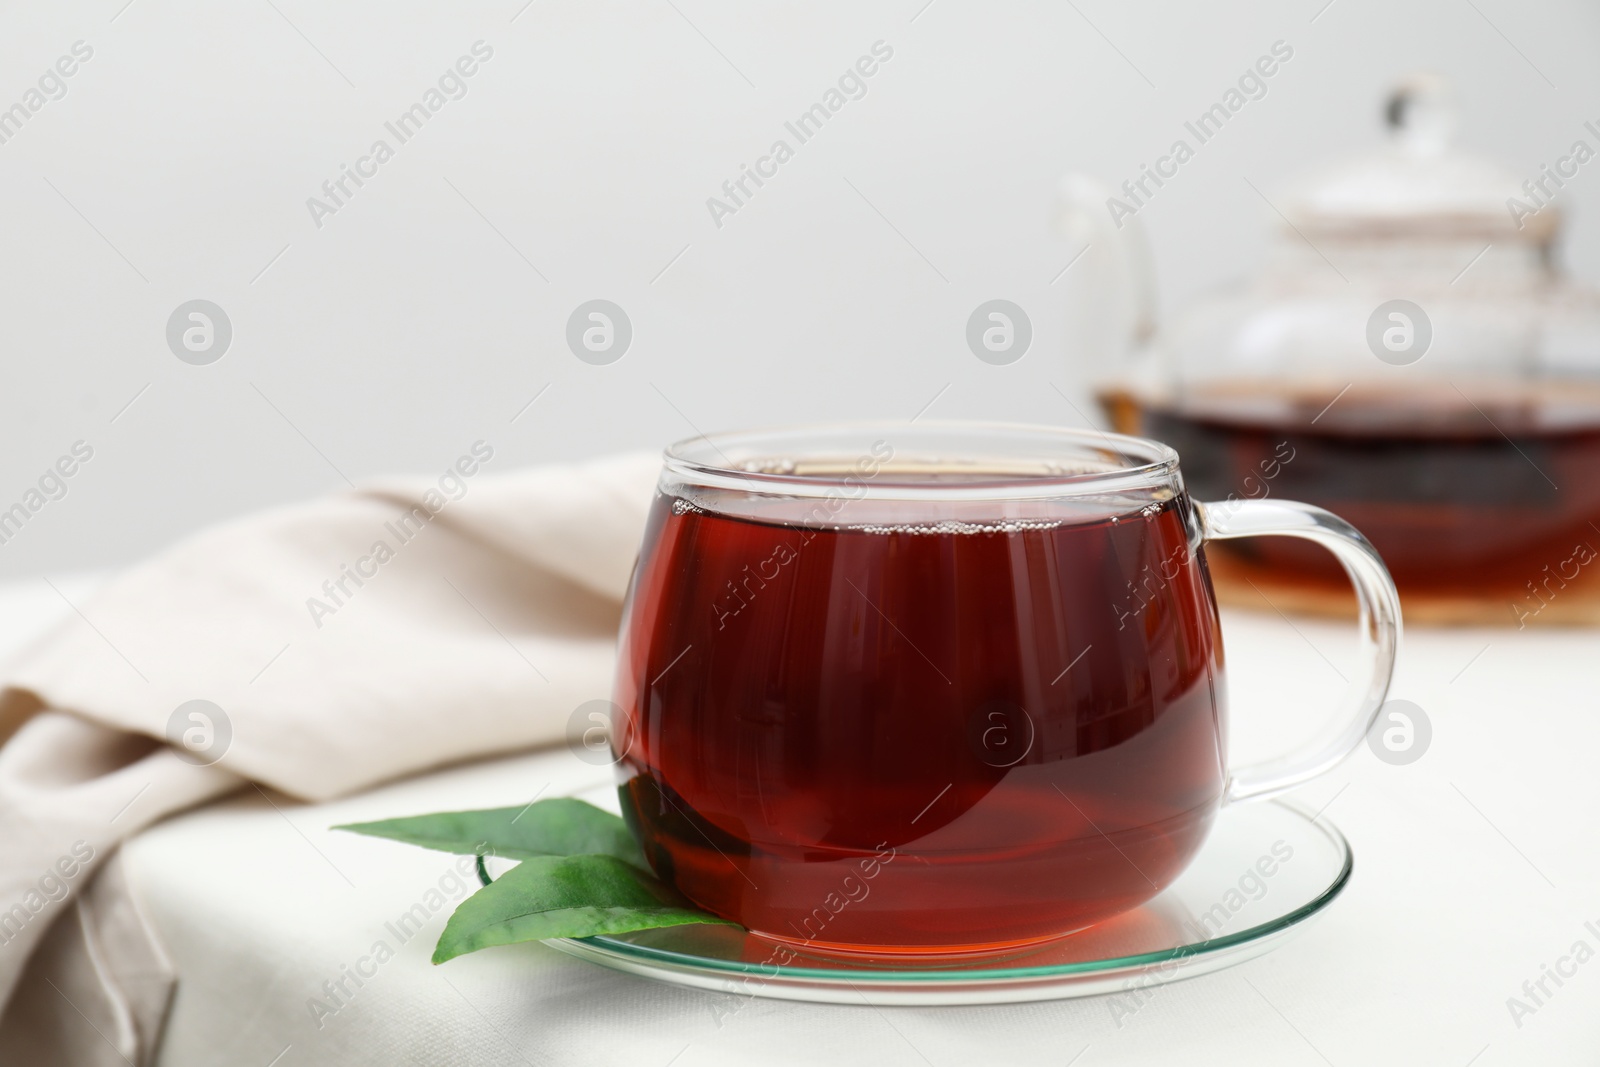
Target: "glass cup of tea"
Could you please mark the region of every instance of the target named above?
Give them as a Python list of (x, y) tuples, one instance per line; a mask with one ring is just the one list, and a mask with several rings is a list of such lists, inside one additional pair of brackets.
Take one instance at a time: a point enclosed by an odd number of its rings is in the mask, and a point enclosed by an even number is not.
[[(702, 436), (670, 447), (627, 599), (620, 639), (612, 735), (623, 811), (657, 873), (698, 905), (767, 937), (828, 951), (938, 954), (1005, 951), (1067, 934), (1139, 906), (1171, 883), (1197, 853), (1222, 805), (1270, 796), (1326, 772), (1359, 745), (1387, 694), (1401, 627), (1396, 591), (1378, 554), (1350, 524), (1314, 506), (1272, 499), (1190, 500), (1172, 449), (1137, 437), (1052, 427), (959, 422), (860, 424)], [(1295, 752), (1254, 766), (1226, 766), (1227, 707), (1221, 634), (1203, 546), (1210, 540), (1262, 535), (1304, 538), (1334, 553), (1359, 598), (1360, 666), (1344, 713)]]

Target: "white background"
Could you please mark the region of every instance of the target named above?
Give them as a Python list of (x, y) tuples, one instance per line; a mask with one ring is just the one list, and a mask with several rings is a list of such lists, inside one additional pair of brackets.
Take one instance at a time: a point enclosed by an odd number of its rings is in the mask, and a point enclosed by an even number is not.
[[(1313, 166), (1379, 144), (1381, 99), (1399, 75), (1428, 68), (1454, 78), (1463, 108), (1462, 142), (1525, 175), (1556, 159), (1600, 112), (1600, 8), (1573, 0), (1327, 1), (1182, 3), (735, 3), (706, 0), (436, 4), (99, 0), (76, 5), (8, 4), (0, 15), (0, 107), (10, 106), (78, 39), (95, 55), (0, 151), (0, 367), (0, 509), (10, 505), (79, 438), (96, 456), (0, 553), (0, 575), (95, 567), (132, 560), (207, 522), (391, 472), (439, 470), (481, 438), (498, 450), (493, 468), (666, 442), (701, 430), (829, 418), (928, 414), (1082, 423), (1089, 383), (1113, 355), (1092, 330), (1102, 264), (1092, 251), (1063, 276), (1079, 247), (1050, 226), (1060, 175), (1079, 170), (1119, 183), (1155, 157), (1279, 38), (1295, 56), (1144, 211), (1167, 309), (1254, 268), (1265, 240), (1268, 210), (1244, 178), (1272, 197)], [(704, 203), (881, 38), (895, 57), (744, 209), (717, 229)], [(495, 56), (336, 216), (317, 229), (304, 203), (481, 38)], [(998, 296), (1021, 303), (1035, 322), (1033, 349), (1010, 367), (982, 365), (964, 345), (965, 320), (978, 303)], [(564, 346), (565, 320), (579, 303), (600, 296), (625, 307), (636, 333), (625, 359), (606, 368), (582, 364)], [(176, 305), (196, 297), (217, 301), (233, 320), (234, 343), (220, 363), (190, 367), (167, 350), (164, 325)], [(1600, 169), (1582, 172), (1561, 195), (1575, 223), (1566, 258), (1580, 276), (1600, 277)]]

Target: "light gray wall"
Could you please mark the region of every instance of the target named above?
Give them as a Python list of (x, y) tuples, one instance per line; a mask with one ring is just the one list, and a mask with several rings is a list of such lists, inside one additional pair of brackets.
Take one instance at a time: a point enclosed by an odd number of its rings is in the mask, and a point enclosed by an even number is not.
[[(1049, 226), (1059, 175), (1081, 169), (1119, 183), (1153, 158), (1277, 39), (1294, 47), (1293, 62), (1139, 214), (1152, 238), (1165, 308), (1251, 269), (1263, 247), (1265, 209), (1244, 178), (1271, 194), (1311, 164), (1377, 144), (1379, 102), (1397, 75), (1428, 67), (1453, 77), (1463, 100), (1463, 143), (1532, 174), (1600, 117), (1600, 8), (1579, 0), (1369, 0), (1017, 3), (736, 3), (731, 0), (450, 3), (102, 0), (92, 4), (7, 4), (0, 16), (0, 108), (15, 103), (79, 39), (94, 53), (0, 150), (0, 509), (12, 504), (80, 438), (95, 454), (0, 552), (0, 575), (99, 566), (133, 559), (206, 522), (390, 472), (438, 470), (481, 438), (498, 450), (492, 468), (663, 442), (706, 429), (850, 416), (910, 417), (947, 385), (929, 414), (1080, 423), (1086, 388), (1106, 358), (1067, 326), (1095, 306), (1093, 255), (1051, 284), (1078, 249)], [(894, 56), (736, 215), (715, 226), (705, 202), (880, 39)], [(494, 57), (333, 216), (314, 225), (305, 200), (387, 132), (383, 128), (480, 39)], [(1008, 368), (980, 364), (964, 343), (965, 320), (978, 303), (999, 296), (1023, 305), (1036, 327), (1029, 355)], [(565, 322), (577, 304), (604, 297), (626, 308), (636, 336), (620, 363), (590, 367), (566, 350)], [(199, 297), (223, 307), (235, 334), (220, 362), (192, 367), (169, 352), (165, 324), (177, 305)], [(1580, 275), (1600, 277), (1600, 166), (1563, 192), (1575, 224), (1568, 260)]]

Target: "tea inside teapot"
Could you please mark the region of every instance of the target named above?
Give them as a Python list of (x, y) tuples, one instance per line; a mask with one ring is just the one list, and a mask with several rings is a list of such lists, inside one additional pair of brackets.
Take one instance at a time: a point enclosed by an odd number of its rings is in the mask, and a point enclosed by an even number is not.
[[(1315, 502), (1349, 520), (1377, 546), (1409, 604), (1431, 617), (1489, 617), (1520, 626), (1544, 618), (1585, 616), (1590, 597), (1579, 594), (1596, 580), (1587, 573), (1600, 548), (1600, 383), (1485, 381), (1459, 384), (1420, 382), (1400, 388), (1352, 385), (1340, 393), (1290, 382), (1238, 381), (1197, 388), (1177, 403), (1142, 406), (1135, 420), (1143, 432), (1172, 445), (1183, 456), (1189, 489), (1206, 498), (1278, 496)], [(1210, 551), (1221, 581), (1255, 582), (1276, 605), (1285, 592), (1300, 606), (1344, 598), (1347, 581), (1331, 560), (1292, 541), (1261, 540), (1213, 545)], [(1469, 594), (1489, 611), (1470, 611), (1460, 601)]]

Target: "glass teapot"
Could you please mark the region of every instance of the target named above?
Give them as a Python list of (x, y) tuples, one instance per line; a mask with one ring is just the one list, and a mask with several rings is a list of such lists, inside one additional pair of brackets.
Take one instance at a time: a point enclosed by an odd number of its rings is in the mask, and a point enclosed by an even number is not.
[[(1412, 621), (1533, 623), (1600, 622), (1600, 321), (1600, 292), (1564, 278), (1553, 255), (1563, 227), (1558, 191), (1596, 152), (1585, 140), (1526, 180), (1450, 146), (1455, 114), (1443, 81), (1417, 75), (1394, 90), (1384, 110), (1392, 134), (1385, 150), (1326, 171), (1288, 196), (1268, 200), (1274, 230), (1265, 270), (1245, 284), (1201, 300), (1163, 328), (1154, 328), (1147, 255), (1137, 226), (1082, 178), (1064, 182), (1063, 223), (1077, 236), (1106, 247), (1116, 268), (1123, 333), (1134, 346), (1115, 378), (1100, 383), (1099, 400), (1116, 430), (1159, 438), (1180, 451), (1190, 489), (1207, 498), (1283, 496), (1312, 502), (1342, 515), (1365, 533), (1388, 563)], [(1267, 540), (1213, 554), (1213, 576), (1224, 599), (1331, 613), (1346, 610), (1342, 574), (1294, 546)]]

